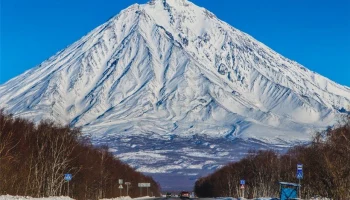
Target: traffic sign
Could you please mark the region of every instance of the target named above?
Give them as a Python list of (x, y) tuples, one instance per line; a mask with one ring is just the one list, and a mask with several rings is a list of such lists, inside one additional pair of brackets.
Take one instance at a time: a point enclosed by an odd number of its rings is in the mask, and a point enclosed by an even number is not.
[(123, 184), (123, 179), (119, 179), (118, 182), (119, 184)]
[(149, 183), (138, 183), (138, 187), (149, 187), (152, 185)]
[(297, 179), (303, 179), (303, 165), (301, 164), (297, 164), (297, 174), (296, 172)]
[(297, 174), (297, 179), (303, 179), (303, 172), (302, 171), (298, 171)]
[(240, 184), (243, 185), (245, 185), (245, 180), (240, 180)]
[(240, 189), (245, 189), (244, 185), (242, 184), (240, 187)]
[(70, 193), (69, 192), (69, 182), (72, 178), (72, 174), (64, 174), (64, 180), (67, 181), (68, 187), (67, 191), (67, 195), (68, 197)]
[(123, 189), (123, 186), (121, 185), (117, 188), (122, 189)]
[(297, 164), (297, 168), (298, 170), (302, 170), (303, 169), (303, 165), (301, 164)]
[(64, 174), (64, 180), (69, 181), (72, 179), (72, 174)]
[(299, 197), (300, 199), (300, 193), (301, 195), (300, 190), (300, 184), (301, 186), (300, 182), (302, 178), (303, 180), (303, 165), (301, 164), (297, 164), (297, 171), (296, 176), (299, 181), (299, 186), (298, 188), (299, 192), (298, 190)]

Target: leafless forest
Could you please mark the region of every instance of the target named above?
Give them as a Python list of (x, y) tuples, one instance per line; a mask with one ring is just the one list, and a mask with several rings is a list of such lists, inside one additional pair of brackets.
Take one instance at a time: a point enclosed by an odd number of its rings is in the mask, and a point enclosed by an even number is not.
[(281, 155), (273, 151), (266, 151), (250, 152), (249, 156), (236, 163), (230, 163), (207, 177), (200, 178), (195, 185), (195, 191), (198, 196), (203, 197), (231, 196), (238, 197), (240, 190), (240, 179), (245, 179), (246, 183), (245, 192), (247, 197), (252, 198), (264, 196), (278, 197), (279, 189), (278, 181), (282, 181), (298, 183), (296, 176), (296, 166), (299, 162), (303, 164), (304, 178), (301, 182), (301, 192), (303, 198), (309, 198), (316, 195), (320, 195), (324, 197), (330, 197), (341, 200), (350, 199), (350, 115), (337, 125), (339, 126), (327, 130), (324, 134), (318, 133), (311, 144), (306, 146), (298, 146), (288, 151), (288, 153)]
[[(0, 194), (20, 195), (38, 197), (68, 195), (68, 183), (64, 181), (64, 173), (71, 173), (73, 178), (69, 183), (69, 196), (78, 199), (95, 199), (116, 197), (120, 195), (118, 179), (122, 179), (131, 183), (131, 187), (129, 190), (129, 196), (134, 197), (139, 196), (139, 189), (136, 185), (140, 182), (148, 182), (152, 184), (149, 192), (155, 195), (159, 194), (159, 185), (150, 177), (144, 175), (136, 171), (116, 158), (109, 152), (107, 147), (95, 147), (84, 137), (79, 129), (72, 129), (66, 126), (60, 126), (48, 121), (43, 121), (36, 125), (28, 120), (13, 117), (0, 110)], [(123, 195), (126, 196), (126, 186), (124, 185)]]

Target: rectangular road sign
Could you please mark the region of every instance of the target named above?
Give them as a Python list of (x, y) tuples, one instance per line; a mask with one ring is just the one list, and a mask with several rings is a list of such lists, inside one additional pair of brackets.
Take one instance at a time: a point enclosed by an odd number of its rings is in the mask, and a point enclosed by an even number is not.
[(297, 171), (297, 179), (303, 179), (303, 171)]
[(297, 179), (303, 179), (303, 165), (301, 164), (297, 164), (297, 174), (296, 172)]
[(138, 183), (138, 187), (149, 187), (152, 185), (149, 183)]
[(303, 169), (303, 165), (301, 164), (297, 164), (297, 168), (298, 170), (302, 170)]
[(118, 182), (119, 184), (123, 184), (123, 179), (119, 179)]
[(245, 180), (240, 180), (240, 184), (243, 185), (245, 185)]
[(69, 181), (72, 179), (72, 174), (64, 174), (64, 180)]

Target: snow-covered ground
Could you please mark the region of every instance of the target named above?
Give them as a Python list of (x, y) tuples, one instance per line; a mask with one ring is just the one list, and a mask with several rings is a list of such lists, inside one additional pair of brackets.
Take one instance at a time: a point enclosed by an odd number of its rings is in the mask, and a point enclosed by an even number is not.
[[(56, 197), (38, 198), (29, 197), (19, 196), (3, 195), (1, 196), (0, 194), (0, 200), (73, 200), (72, 198), (66, 197)], [(130, 199), (137, 200), (146, 200), (153, 199), (156, 197), (152, 197), (147, 196), (143, 197), (135, 198), (125, 197), (121, 197), (110, 199), (99, 199), (102, 200), (132, 200)]]
[(20, 196), (16, 196), (6, 195), (2, 195), (1, 197), (0, 195), (0, 200), (74, 200), (68, 197), (55, 197), (39, 198), (26, 197)]
[[(261, 197), (252, 199), (240, 198), (236, 199), (238, 198), (226, 197), (222, 197), (224, 198), (216, 198), (215, 200), (274, 200), (277, 198), (265, 197)], [(330, 200), (329, 198), (315, 197), (316, 198), (306, 199), (299, 199), (302, 200)], [(199, 199), (202, 200), (214, 200), (212, 199), (208, 198), (208, 199), (206, 198), (204, 199)]]
[[(74, 200), (68, 197), (56, 197), (40, 198), (36, 198), (19, 196), (3, 195), (4, 196), (0, 196), (0, 200)], [(220, 198), (202, 198), (199, 200), (249, 200), (247, 199), (239, 198), (239, 199), (228, 197), (224, 197)], [(120, 197), (122, 198), (104, 199), (100, 199), (103, 200), (132, 200), (132, 198), (128, 197)], [(154, 197), (142, 197), (138, 198), (134, 198), (133, 200), (148, 200), (156, 198)], [(253, 200), (270, 200), (274, 198), (265, 197), (262, 197), (260, 198), (256, 198)], [(330, 200), (327, 198), (313, 198), (309, 200)]]

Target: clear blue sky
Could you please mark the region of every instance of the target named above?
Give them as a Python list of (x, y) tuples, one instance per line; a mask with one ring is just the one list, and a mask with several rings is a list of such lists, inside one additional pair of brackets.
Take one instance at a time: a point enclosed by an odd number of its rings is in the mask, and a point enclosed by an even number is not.
[[(283, 55), (302, 64), (306, 67), (323, 75), (341, 84), (350, 86), (350, 0), (268, 0), (264, 1), (258, 0), (191, 0), (196, 4), (207, 8), (220, 18), (235, 27), (247, 33)], [(0, 35), (0, 84), (39, 64), (46, 59), (75, 41), (128, 6), (134, 3), (144, 3), (148, 0), (0, 0)]]

